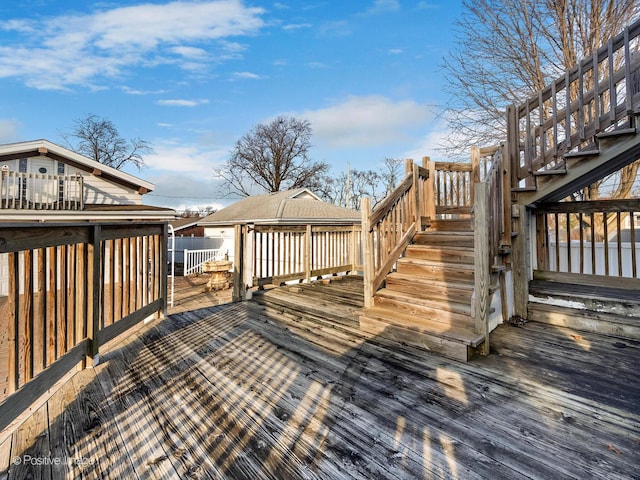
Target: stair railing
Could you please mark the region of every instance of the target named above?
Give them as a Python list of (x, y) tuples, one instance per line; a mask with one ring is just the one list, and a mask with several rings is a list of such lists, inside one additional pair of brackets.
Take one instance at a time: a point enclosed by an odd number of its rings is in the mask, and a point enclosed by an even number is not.
[(584, 147), (599, 133), (611, 128), (623, 126), (632, 114), (637, 114), (640, 107), (640, 20), (622, 32), (609, 40), (606, 44), (582, 60), (573, 68), (552, 82), (518, 107), (512, 106), (508, 108), (508, 140), (513, 145), (512, 158), (512, 182), (515, 187), (523, 180), (528, 187), (533, 181), (532, 173), (562, 167), (562, 156), (570, 151)]
[[(475, 323), (475, 332), (484, 336), (485, 342), (479, 349), (479, 353), (485, 355), (489, 354), (489, 321), (491, 300), (490, 289), (505, 268), (504, 260), (510, 240), (511, 221), (510, 216), (510, 192), (508, 171), (504, 170), (504, 158), (508, 158), (506, 154), (506, 147), (504, 146), (481, 149), (476, 147), (472, 148), (472, 164), (485, 166), (481, 181), (475, 184), (473, 206), (474, 246), (475, 246), (474, 259), (475, 270), (474, 275), (474, 292), (472, 298), (472, 310)], [(504, 310), (505, 292), (502, 288), (503, 311)], [(504, 278), (500, 278), (501, 288), (504, 286)]]
[(367, 196), (362, 199), (362, 231), (364, 247), (364, 299), (365, 309), (373, 306), (373, 296), (404, 251), (416, 233), (421, 230), (421, 220), (426, 212), (425, 193), (429, 187), (426, 181), (429, 177), (429, 171), (425, 168), (419, 166), (411, 160), (406, 161), (406, 175), (404, 179), (389, 196), (372, 210), (370, 200)]

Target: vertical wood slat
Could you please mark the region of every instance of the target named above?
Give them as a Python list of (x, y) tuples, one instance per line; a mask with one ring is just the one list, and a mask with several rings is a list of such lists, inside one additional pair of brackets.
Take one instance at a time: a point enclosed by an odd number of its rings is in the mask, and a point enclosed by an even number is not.
[(567, 242), (567, 256), (568, 272), (572, 272), (571, 257), (571, 214), (567, 212), (566, 216), (566, 220)]
[(19, 387), (20, 350), (19, 347), (19, 331), (20, 327), (19, 320), (20, 286), (19, 277), (19, 253), (12, 252), (8, 254), (8, 271), (9, 275), (8, 284), (8, 339), (8, 381), (7, 388), (9, 394), (14, 393)]
[(595, 233), (595, 214), (591, 212), (590, 216), (591, 228), (591, 273), (596, 275), (596, 253), (595, 242), (596, 238)]
[(607, 44), (608, 72), (608, 82), (609, 104), (609, 121), (614, 124), (616, 116), (617, 98), (617, 92), (615, 87), (614, 72), (614, 64), (613, 43), (613, 39), (610, 38)]
[[(114, 249), (115, 272), (114, 279), (115, 282), (113, 287), (114, 291), (114, 313), (112, 321), (114, 323), (123, 317), (122, 303), (123, 295), (123, 239), (121, 238), (115, 240)], [(152, 245), (150, 245), (149, 257), (153, 259), (152, 252)], [(153, 277), (156, 271), (152, 271), (152, 279)], [(148, 299), (151, 300), (152, 296)]]
[(622, 275), (622, 246), (621, 223), (621, 213), (616, 211), (616, 226), (617, 240), (616, 244), (617, 250), (617, 256), (618, 276), (621, 277)]
[(370, 308), (373, 304), (373, 281), (375, 269), (374, 262), (374, 238), (372, 234), (370, 222), (371, 212), (371, 205), (369, 197), (363, 197), (361, 203), (361, 216), (362, 233), (364, 245), (364, 256), (363, 260), (364, 266), (364, 308)]
[[(44, 368), (46, 364), (46, 347), (47, 343), (46, 312), (46, 256), (45, 249), (41, 248), (34, 251), (34, 263), (35, 271), (33, 301), (33, 372), (34, 376), (40, 373)], [(36, 322), (35, 319), (41, 319)]]
[(634, 211), (628, 212), (630, 220), (630, 244), (631, 248), (632, 270), (632, 277), (638, 279), (636, 250), (637, 246), (636, 245), (635, 224)]
[(605, 275), (608, 276), (609, 274), (609, 250), (608, 227), (608, 216), (606, 212), (602, 214), (603, 216), (603, 224), (604, 246), (604, 253), (605, 271)]
[(57, 339), (58, 337), (56, 316), (57, 312), (57, 304), (56, 306), (58, 285), (57, 278), (58, 267), (57, 256), (57, 251), (56, 247), (47, 247), (48, 266), (48, 284), (46, 306), (46, 315), (45, 320), (47, 327), (48, 334), (46, 338), (47, 352), (45, 366), (52, 364), (57, 357)]
[(33, 251), (27, 249), (23, 254), (24, 263), (23, 272), (23, 291), (20, 304), (20, 324), (22, 332), (21, 336), (22, 340), (21, 348), (23, 349), (22, 362), (22, 381), (25, 383), (33, 378), (34, 365), (33, 340), (34, 321), (33, 314)]

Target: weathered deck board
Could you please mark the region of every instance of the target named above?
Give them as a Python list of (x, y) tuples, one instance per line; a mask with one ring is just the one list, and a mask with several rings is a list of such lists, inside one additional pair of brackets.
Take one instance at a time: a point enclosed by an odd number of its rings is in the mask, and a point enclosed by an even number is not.
[(361, 304), (362, 281), (347, 279), (328, 285), (315, 284), (269, 290), (256, 301), (187, 311), (144, 327), (104, 351), (97, 369), (80, 372), (0, 446), (0, 479), (9, 459), (21, 451), (34, 455), (51, 450), (51, 458), (84, 458), (94, 461), (82, 471), (70, 464), (62, 468), (11, 468), (8, 479), (31, 473), (37, 478), (74, 478), (84, 474), (91, 478), (321, 479), (577, 478), (622, 479), (636, 478), (640, 461), (640, 343), (536, 323), (517, 327), (502, 325), (492, 335), (492, 355), (464, 364), (407, 347), (401, 350), (381, 338), (360, 332), (354, 312)]

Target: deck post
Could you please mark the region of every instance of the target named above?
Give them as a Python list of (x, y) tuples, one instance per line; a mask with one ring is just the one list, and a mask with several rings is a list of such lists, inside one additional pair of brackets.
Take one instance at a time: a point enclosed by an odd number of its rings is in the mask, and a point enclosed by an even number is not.
[(242, 300), (242, 293), (244, 289), (242, 268), (243, 258), (243, 245), (242, 226), (237, 223), (234, 227), (234, 243), (233, 284), (232, 301), (237, 302)]
[(364, 307), (369, 308), (373, 306), (373, 279), (375, 271), (374, 260), (374, 253), (373, 236), (371, 232), (370, 220), (371, 212), (371, 201), (369, 197), (363, 197), (361, 201), (362, 229), (362, 240), (364, 244), (363, 272), (364, 282)]
[(422, 229), (422, 223), (421, 218), (422, 208), (421, 199), (419, 171), (419, 167), (417, 163), (413, 163), (412, 168), (413, 179), (413, 183), (412, 187), (414, 191), (413, 200), (414, 204), (415, 216), (414, 220), (415, 224), (415, 231), (419, 233)]
[(517, 235), (513, 244), (512, 265), (514, 293), (514, 315), (518, 316), (524, 319), (527, 319), (527, 309), (529, 293), (529, 272), (530, 268), (529, 251), (529, 213), (525, 205), (514, 205), (514, 214), (517, 224)]
[(243, 279), (242, 283), (243, 287), (243, 291), (241, 293), (243, 300), (250, 300), (252, 297), (252, 291), (254, 275), (254, 242), (255, 230), (254, 225), (244, 225), (244, 240), (242, 265), (243, 269), (242, 271)]
[(88, 295), (88, 308), (87, 323), (86, 327), (87, 331), (88, 346), (87, 365), (97, 366), (99, 360), (99, 336), (102, 300), (101, 297), (101, 288), (103, 276), (101, 273), (101, 266), (102, 262), (101, 253), (101, 225), (93, 225), (91, 229), (90, 241), (88, 245), (88, 279), (87, 283)]
[(470, 159), (471, 167), (471, 173), (470, 198), (470, 202), (473, 206), (473, 204), (475, 197), (474, 191), (476, 184), (481, 181), (480, 168), (480, 149), (474, 145), (471, 149)]
[(484, 342), (478, 349), (478, 354), (489, 355), (489, 331), (488, 326), (490, 303), (489, 289), (490, 279), (489, 216), (489, 183), (475, 183), (474, 190), (475, 194), (473, 215), (474, 229), (474, 289), (472, 309), (475, 323), (475, 332), (484, 336)]
[(312, 259), (312, 229), (311, 224), (306, 225), (304, 241), (304, 265), (305, 279), (306, 283), (310, 283), (311, 279)]
[(435, 193), (435, 163), (428, 157), (423, 157), (423, 167), (428, 170), (428, 177), (425, 183), (424, 200), (426, 216), (431, 220), (435, 220), (436, 216)]

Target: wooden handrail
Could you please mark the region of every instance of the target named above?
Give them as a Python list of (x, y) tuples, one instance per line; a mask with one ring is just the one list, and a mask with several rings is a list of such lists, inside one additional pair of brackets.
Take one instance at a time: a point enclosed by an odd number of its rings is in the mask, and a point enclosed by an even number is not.
[(388, 197), (371, 212), (370, 198), (364, 198), (362, 204), (362, 230), (364, 249), (364, 295), (365, 307), (372, 306), (373, 296), (386, 276), (412, 239), (416, 232), (420, 231), (422, 219), (427, 211), (425, 197), (425, 193), (429, 190), (427, 184), (430, 172), (428, 168), (419, 166), (409, 159), (406, 165), (407, 175)]
[(513, 107), (514, 114), (509, 114), (507, 122), (509, 142), (513, 145), (510, 151), (510, 165), (514, 186), (525, 179), (531, 185), (533, 172), (556, 167), (560, 164), (558, 159), (566, 153), (585, 146), (597, 134), (620, 125), (628, 120), (628, 116), (640, 108), (640, 63), (637, 44), (640, 37), (640, 21), (637, 21), (548, 85), (517, 107)]

